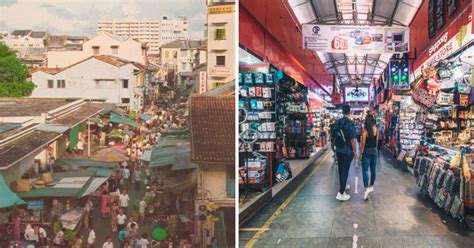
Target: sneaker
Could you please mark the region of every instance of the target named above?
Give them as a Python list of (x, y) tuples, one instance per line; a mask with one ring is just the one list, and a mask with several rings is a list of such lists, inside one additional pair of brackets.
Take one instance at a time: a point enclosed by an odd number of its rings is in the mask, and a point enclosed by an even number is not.
[(373, 186), (371, 186), (367, 189), (371, 192), (374, 192), (374, 190)]
[(340, 194), (339, 191), (336, 197), (337, 200), (342, 201), (346, 201), (350, 199), (350, 195), (349, 195), (344, 192), (343, 194)]
[(351, 189), (351, 188), (350, 184), (347, 184), (345, 190), (347, 191)]
[(371, 192), (369, 188), (367, 188), (364, 192), (364, 200), (368, 200), (368, 197)]

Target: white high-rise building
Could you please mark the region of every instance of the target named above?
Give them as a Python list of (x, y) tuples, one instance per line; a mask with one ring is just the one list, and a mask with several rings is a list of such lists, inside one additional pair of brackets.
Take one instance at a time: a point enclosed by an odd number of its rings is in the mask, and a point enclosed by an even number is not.
[(129, 20), (121, 21), (99, 21), (97, 24), (97, 32), (110, 32), (122, 36), (127, 36), (148, 44), (148, 54), (158, 54), (160, 50), (161, 45), (165, 44), (178, 39), (189, 39), (188, 22), (187, 17), (181, 17), (174, 19), (169, 19), (164, 16), (162, 20), (146, 21), (133, 21)]

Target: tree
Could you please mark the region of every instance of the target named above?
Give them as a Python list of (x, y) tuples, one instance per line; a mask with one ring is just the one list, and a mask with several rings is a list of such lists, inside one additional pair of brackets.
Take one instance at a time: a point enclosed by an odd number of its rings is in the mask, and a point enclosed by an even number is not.
[(15, 97), (28, 96), (32, 92), (35, 87), (34, 83), (27, 80), (28, 74), (28, 67), (22, 64), (20, 60), (16, 56), (4, 43), (0, 43), (0, 97)]

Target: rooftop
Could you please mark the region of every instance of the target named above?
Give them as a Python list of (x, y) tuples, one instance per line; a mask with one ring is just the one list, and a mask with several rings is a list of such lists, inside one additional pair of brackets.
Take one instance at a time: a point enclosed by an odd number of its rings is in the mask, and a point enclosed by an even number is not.
[(18, 36), (23, 36), (27, 35), (32, 31), (30, 30), (14, 30), (11, 34), (11, 35)]
[(101, 112), (101, 109), (92, 107), (84, 107), (84, 106), (70, 113), (65, 116), (55, 119), (50, 122), (52, 124), (58, 124), (68, 126), (73, 126), (83, 121), (100, 112)]
[(192, 161), (198, 163), (234, 163), (235, 159), (235, 98), (233, 95), (225, 96), (216, 96), (197, 95), (191, 96), (190, 105), (191, 140), (192, 154)]
[(71, 102), (63, 99), (49, 99), (27, 98), (0, 98), (0, 117), (7, 117), (30, 116), (39, 116), (43, 113), (50, 111), (67, 104)]
[(33, 31), (30, 33), (30, 37), (37, 38), (42, 38), (46, 36), (47, 34), (47, 32), (45, 31)]
[(0, 170), (6, 169), (18, 161), (32, 152), (38, 149), (43, 147), (61, 135), (55, 132), (34, 131), (21, 137), (13, 141), (0, 146)]
[(163, 45), (162, 46), (161, 48), (169, 48), (188, 49), (197, 49), (207, 44), (205, 40), (177, 40), (170, 42)]

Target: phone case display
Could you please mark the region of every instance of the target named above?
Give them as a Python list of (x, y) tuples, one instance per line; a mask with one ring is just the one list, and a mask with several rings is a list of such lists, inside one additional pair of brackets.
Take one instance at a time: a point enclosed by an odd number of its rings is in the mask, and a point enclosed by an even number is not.
[(464, 208), (463, 197), (461, 197), (461, 189), (463, 186), (463, 180), (461, 172), (461, 159), (456, 160), (457, 152), (451, 149), (435, 145), (430, 145), (421, 151), (422, 154), (416, 159), (414, 167), (415, 174), (417, 177), (416, 183), (423, 194), (428, 196), (435, 202), (437, 206), (456, 219), (461, 219), (464, 214)]
[(421, 112), (421, 106), (414, 104), (406, 104), (402, 101), (401, 103), (399, 123), (398, 125), (399, 131), (399, 136), (400, 152), (405, 151), (406, 153), (405, 161), (411, 162), (415, 154), (416, 149), (420, 143), (424, 136), (424, 122), (425, 116), (423, 112)]
[(240, 139), (251, 140), (256, 140), (252, 143), (245, 143), (239, 140), (239, 160), (240, 184), (244, 184), (244, 180), (248, 179), (248, 183), (253, 185), (258, 184), (262, 187), (266, 186), (269, 181), (269, 172), (274, 156), (277, 136), (276, 129), (275, 98), (275, 86), (273, 78), (273, 74), (255, 73), (239, 73), (239, 104), (239, 109), (245, 109), (247, 114), (246, 120), (239, 124)]
[(284, 127), (284, 133), (287, 151), (289, 159), (294, 159), (309, 158), (312, 151), (311, 128), (311, 123), (308, 117), (308, 93), (307, 88), (292, 79), (287, 77), (281, 80), (278, 85), (278, 95), (277, 99), (278, 103), (278, 114), (280, 122), (279, 125)]

